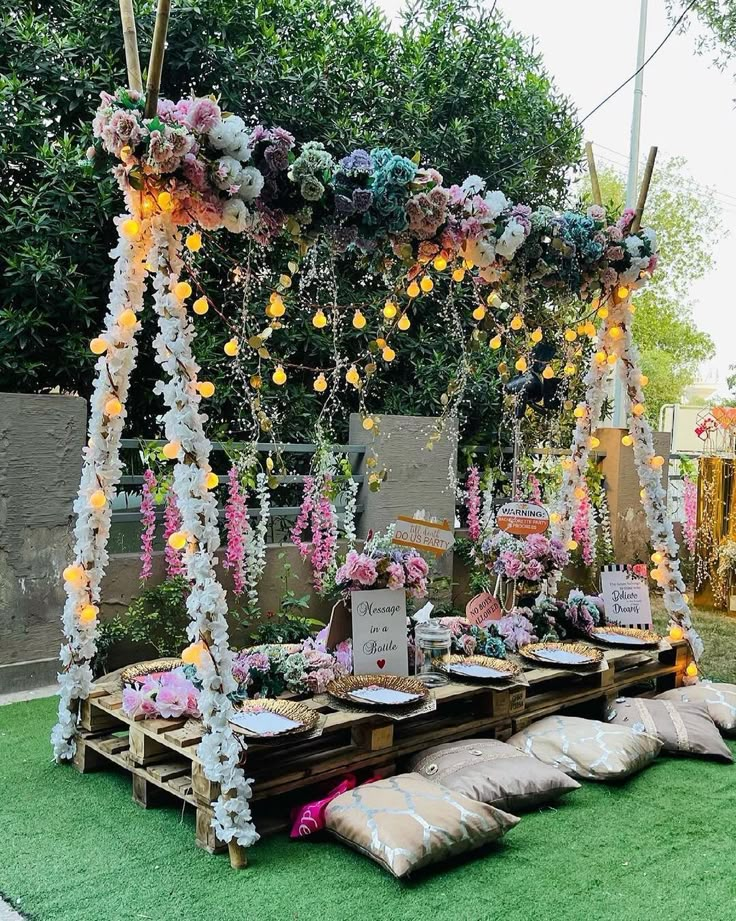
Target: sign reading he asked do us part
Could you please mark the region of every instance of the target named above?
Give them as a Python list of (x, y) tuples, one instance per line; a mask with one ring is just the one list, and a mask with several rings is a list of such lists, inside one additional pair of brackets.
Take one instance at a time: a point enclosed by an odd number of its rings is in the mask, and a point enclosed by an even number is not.
[(410, 547), (433, 554), (439, 557), (453, 546), (455, 539), (449, 524), (446, 520), (442, 522), (434, 522), (406, 516), (397, 516), (394, 528), (393, 544)]

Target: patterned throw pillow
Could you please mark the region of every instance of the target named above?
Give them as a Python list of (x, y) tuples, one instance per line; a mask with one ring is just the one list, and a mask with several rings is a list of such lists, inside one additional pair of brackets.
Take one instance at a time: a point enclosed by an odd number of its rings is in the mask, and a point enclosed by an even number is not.
[(547, 764), (578, 778), (600, 781), (619, 780), (637, 772), (650, 764), (657, 756), (663, 743), (654, 736), (634, 731), (628, 727), (575, 717), (553, 715), (542, 719), (509, 739), (509, 744)]
[(635, 731), (654, 735), (663, 742), (663, 751), (719, 758), (729, 762), (733, 761), (732, 753), (721, 737), (705, 703), (701, 702), (684, 703), (670, 700), (634, 698), (619, 698), (611, 708), (608, 717), (609, 722), (628, 727)]
[(684, 702), (703, 702), (707, 705), (710, 716), (722, 732), (729, 733), (736, 731), (736, 685), (725, 683), (718, 683), (703, 681), (695, 685), (673, 689), (658, 695), (657, 699)]
[(485, 739), (471, 739), (435, 746), (411, 758), (409, 768), (429, 780), (470, 798), (512, 812), (534, 808), (578, 788), (579, 784), (569, 776), (556, 769), (522, 753), (516, 748), (501, 741)]
[(325, 817), (327, 829), (345, 843), (376, 861), (396, 877), (401, 878), (418, 869), (479, 847), (500, 837), (518, 822), (518, 818), (435, 784), (413, 772), (388, 778), (344, 793), (328, 804)]

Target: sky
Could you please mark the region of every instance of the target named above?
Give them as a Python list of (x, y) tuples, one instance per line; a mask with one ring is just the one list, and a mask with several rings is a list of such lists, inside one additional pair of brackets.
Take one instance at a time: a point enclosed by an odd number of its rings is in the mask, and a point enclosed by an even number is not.
[[(727, 233), (714, 253), (716, 265), (708, 275), (693, 286), (691, 304), (696, 325), (711, 334), (716, 345), (716, 357), (701, 370), (701, 378), (719, 383), (719, 393), (727, 393), (726, 380), (729, 364), (736, 364), (736, 296), (731, 278), (736, 251), (736, 175), (734, 155), (736, 148), (736, 82), (729, 72), (718, 71), (707, 57), (695, 53), (695, 33), (677, 33), (672, 36), (645, 69), (640, 151), (645, 154), (651, 145), (658, 145), (660, 157), (683, 156), (688, 162), (688, 169), (698, 184), (713, 188), (722, 207), (722, 221)], [(498, 0), (497, 6), (517, 31), (535, 37), (546, 67), (559, 89), (574, 101), (582, 117), (635, 71), (640, 0), (620, 0), (614, 6), (588, 0)], [(633, 81), (585, 123), (585, 139), (593, 142), (598, 163), (627, 169), (633, 92)], [(659, 43), (670, 29), (663, 0), (649, 0), (647, 39), (647, 56)], [(400, 0), (377, 0), (388, 15), (395, 17), (402, 4)]]

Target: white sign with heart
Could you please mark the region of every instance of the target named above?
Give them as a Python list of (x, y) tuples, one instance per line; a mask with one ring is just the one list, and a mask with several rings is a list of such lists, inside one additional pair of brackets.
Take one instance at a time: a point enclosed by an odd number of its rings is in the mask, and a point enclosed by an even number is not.
[(408, 646), (406, 616), (406, 596), (404, 590), (377, 589), (351, 592), (352, 641), (353, 645), (353, 674), (375, 674), (408, 675)]

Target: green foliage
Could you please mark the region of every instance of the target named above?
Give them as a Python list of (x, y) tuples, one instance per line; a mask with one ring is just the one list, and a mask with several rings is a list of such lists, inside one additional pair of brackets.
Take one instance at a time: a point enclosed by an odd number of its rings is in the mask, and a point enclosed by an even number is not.
[[(648, 416), (656, 426), (661, 405), (679, 402), (685, 388), (695, 380), (699, 364), (714, 355), (714, 345), (710, 336), (697, 328), (693, 320), (690, 291), (692, 283), (703, 277), (713, 267), (712, 248), (721, 231), (718, 206), (710, 193), (697, 186), (687, 172), (685, 159), (675, 158), (656, 165), (643, 222), (657, 231), (661, 262), (652, 280), (635, 298), (634, 339), (641, 353), (642, 370), (650, 378), (646, 390)], [(625, 198), (623, 178), (616, 171), (606, 170), (600, 176), (603, 198), (606, 205), (620, 212)]]
[[(301, 139), (319, 139), (339, 155), (354, 147), (386, 144), (438, 166), (451, 181), (475, 172), (530, 205), (562, 203), (567, 170), (579, 159), (579, 132), (573, 130), (572, 104), (555, 90), (530, 42), (513, 32), (502, 18), (467, 0), (424, 0), (408, 7), (401, 29), (391, 31), (381, 12), (359, 0), (180, 0), (172, 14), (162, 83), (164, 95), (175, 98), (191, 93), (220, 93), (225, 108), (256, 122), (283, 125)], [(85, 0), (23, 0), (0, 13), (0, 167), (7, 178), (0, 193), (0, 268), (6, 281), (0, 293), (0, 389), (35, 392), (53, 389), (89, 396), (94, 360), (86, 345), (101, 325), (112, 268), (108, 255), (113, 243), (112, 216), (120, 210), (120, 196), (102, 166), (85, 160), (98, 93), (126, 82), (117, 4)], [(436, 320), (416, 323), (403, 336), (399, 357), (371, 398), (375, 411), (436, 414), (456, 350), (439, 315)], [(195, 355), (218, 388), (211, 405), (214, 435), (230, 431), (242, 397), (232, 390), (221, 348), (229, 334), (212, 310), (198, 326)], [(152, 349), (153, 317), (147, 313), (127, 415), (133, 434), (157, 436), (160, 402), (149, 386), (157, 374)], [(320, 404), (307, 373), (290, 375), (283, 401), (282, 429), (291, 441), (310, 435)], [(469, 403), (484, 409), (471, 417), (467, 432), (484, 435), (500, 421), (495, 359), (482, 357)], [(226, 301), (233, 261), (244, 260), (243, 241), (224, 232), (218, 240), (225, 254), (201, 259), (201, 278), (228, 311), (236, 306)], [(305, 364), (320, 364), (330, 343), (310, 328), (291, 331), (294, 350)], [(136, 2), (142, 60), (146, 60), (154, 19), (154, 0)], [(370, 301), (371, 293), (357, 288), (349, 271), (340, 283), (341, 303)], [(562, 134), (566, 137), (540, 154), (532, 152)], [(339, 437), (346, 435), (346, 413), (340, 419)]]
[[(694, 28), (696, 49), (701, 53), (712, 54), (715, 65), (724, 70), (736, 56), (736, 0), (698, 0), (683, 25), (683, 29)], [(686, 10), (691, 0), (665, 0), (668, 12), (673, 20)], [(693, 27), (693, 20), (697, 21)]]

